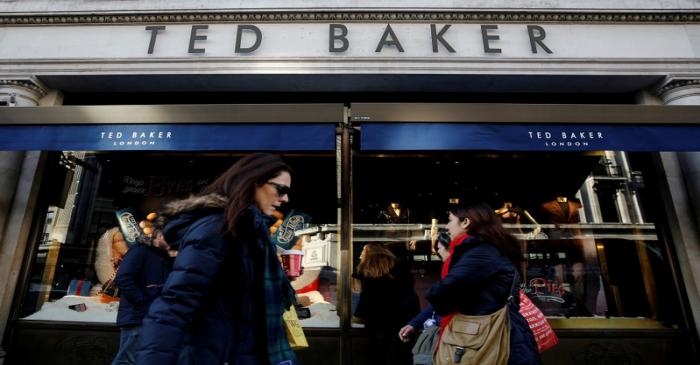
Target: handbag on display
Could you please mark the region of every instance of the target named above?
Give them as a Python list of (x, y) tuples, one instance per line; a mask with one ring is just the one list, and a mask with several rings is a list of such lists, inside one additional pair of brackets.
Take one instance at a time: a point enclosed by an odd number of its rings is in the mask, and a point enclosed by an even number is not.
[(70, 281), (67, 291), (67, 294), (70, 295), (85, 296), (89, 296), (89, 293), (92, 286), (92, 282), (85, 280), (74, 279)]
[(520, 314), (526, 319), (536, 341), (539, 354), (553, 347), (558, 344), (558, 338), (545, 317), (543, 313), (539, 310), (525, 293), (523, 289), (520, 290)]
[(290, 346), (292, 350), (307, 348), (309, 347), (307, 340), (304, 333), (294, 305), (293, 305), (283, 313), (283, 319), (287, 336)]
[(114, 280), (114, 274), (113, 277), (108, 280), (102, 287), (98, 294), (98, 298), (101, 303), (117, 302), (120, 300), (119, 295), (119, 290)]
[(487, 364), (492, 365), (507, 365), (510, 354), (510, 330), (509, 306), (514, 299), (513, 293), (518, 273), (514, 273), (513, 281), (505, 305), (497, 311), (488, 315), (465, 315), (456, 313), (444, 329), (439, 341), (437, 350), (433, 356), (433, 364), (438, 365), (452, 365), (456, 364), (465, 365)]

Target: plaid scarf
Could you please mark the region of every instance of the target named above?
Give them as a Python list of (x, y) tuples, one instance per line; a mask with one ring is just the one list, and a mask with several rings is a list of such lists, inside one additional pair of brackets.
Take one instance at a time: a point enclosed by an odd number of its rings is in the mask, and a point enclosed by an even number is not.
[(297, 302), (295, 292), (281, 266), (276, 251), (276, 247), (272, 242), (269, 235), (269, 226), (275, 222), (276, 218), (266, 216), (255, 206), (250, 206), (254, 216), (254, 221), (258, 236), (257, 244), (263, 250), (263, 280), (264, 306), (267, 353), (271, 365), (286, 364), (296, 364), (297, 360), (294, 353), (290, 347), (282, 317), (283, 312)]

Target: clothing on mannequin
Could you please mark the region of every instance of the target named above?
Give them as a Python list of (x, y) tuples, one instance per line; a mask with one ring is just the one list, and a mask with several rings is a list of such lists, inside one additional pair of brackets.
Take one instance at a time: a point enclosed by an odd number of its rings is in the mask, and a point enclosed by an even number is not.
[[(581, 230), (577, 225), (580, 221), (578, 211), (582, 206), (579, 201), (560, 195), (549, 201), (542, 203), (539, 207), (539, 212), (544, 224), (554, 224), (556, 228), (548, 229), (549, 240), (545, 241), (537, 249), (549, 257), (543, 263), (548, 272), (547, 276), (554, 286), (560, 287), (559, 292), (564, 302), (562, 309), (564, 315), (581, 316), (589, 316), (595, 312), (595, 302), (599, 288), (599, 278), (593, 273), (594, 269), (591, 262), (587, 262), (584, 250)], [(572, 227), (559, 227), (559, 225), (575, 225)]]
[(381, 223), (408, 223), (408, 209), (404, 208), (400, 203), (396, 202), (391, 202), (383, 209), (379, 213), (378, 218)]
[[(528, 233), (526, 239), (533, 239), (539, 236), (542, 230), (541, 226), (528, 211), (517, 206), (514, 206), (512, 202), (506, 200), (501, 207), (495, 210), (495, 213), (500, 216), (504, 223), (512, 223), (521, 225), (523, 216), (527, 221), (536, 226), (533, 231)], [(526, 233), (521, 230), (520, 228), (521, 233)], [(545, 236), (540, 238), (546, 238)]]
[(548, 223), (561, 224), (574, 223), (578, 223), (579, 221), (578, 209), (582, 207), (581, 203), (577, 201), (569, 199), (564, 196), (557, 196), (555, 199), (541, 204), (540, 208), (543, 213)]

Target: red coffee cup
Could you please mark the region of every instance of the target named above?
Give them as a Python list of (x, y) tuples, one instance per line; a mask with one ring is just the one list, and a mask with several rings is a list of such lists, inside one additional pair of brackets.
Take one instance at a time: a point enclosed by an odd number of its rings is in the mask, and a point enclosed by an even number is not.
[(303, 255), (303, 251), (299, 250), (285, 250), (281, 255), (283, 268), (287, 275), (293, 277), (297, 277), (301, 275), (302, 259)]

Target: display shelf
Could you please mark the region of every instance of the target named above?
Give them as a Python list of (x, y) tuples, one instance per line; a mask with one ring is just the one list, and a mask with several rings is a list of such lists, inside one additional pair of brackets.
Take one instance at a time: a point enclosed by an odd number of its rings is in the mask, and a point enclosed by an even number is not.
[[(519, 239), (531, 241), (556, 239), (561, 240), (604, 239), (616, 239), (634, 241), (658, 241), (655, 224), (651, 223), (638, 224), (618, 223), (582, 223), (580, 224), (544, 224), (538, 225), (546, 236), (541, 236), (534, 237), (530, 234), (537, 226), (533, 224), (504, 224), (505, 228)], [(371, 241), (378, 242), (415, 241), (430, 240), (431, 224), (353, 224), (353, 241), (359, 242)], [(321, 225), (310, 227), (296, 232), (297, 236), (333, 233), (338, 233), (338, 225)], [(438, 229), (445, 229), (445, 225), (438, 225)]]

